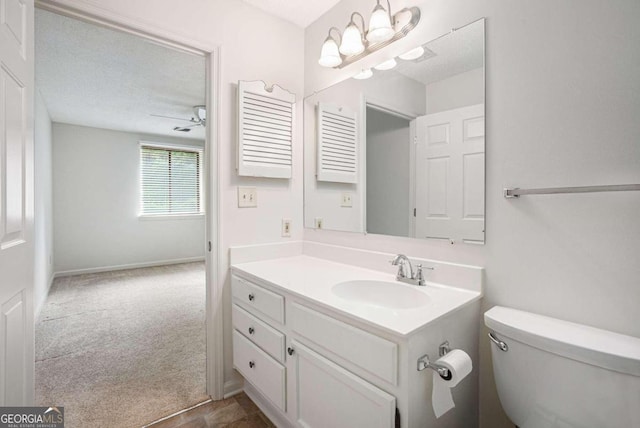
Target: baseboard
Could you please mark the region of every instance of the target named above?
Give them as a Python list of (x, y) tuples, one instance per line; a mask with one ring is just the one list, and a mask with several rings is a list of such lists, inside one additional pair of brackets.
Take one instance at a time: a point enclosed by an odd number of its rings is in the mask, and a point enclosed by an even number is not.
[(44, 294), (43, 298), (39, 302), (35, 302), (34, 315), (34, 319), (37, 320), (45, 304), (55, 278), (55, 273), (52, 272), (48, 281), (48, 283), (46, 291)]
[(269, 402), (262, 394), (249, 383), (247, 382), (244, 387), (244, 391), (247, 395), (257, 406), (271, 421), (275, 425), (280, 428), (294, 428), (294, 425), (277, 410), (274, 405)]
[(70, 270), (55, 272), (54, 278), (58, 278), (83, 274), (98, 273), (103, 272), (123, 270), (157, 266), (177, 264), (193, 262), (204, 261), (205, 257), (192, 257), (190, 258), (175, 259), (149, 262), (135, 263), (122, 265), (108, 266)]
[(223, 398), (226, 399), (230, 397), (238, 394), (242, 392), (244, 387), (244, 381), (241, 377), (240, 379), (231, 380), (224, 383), (223, 392)]

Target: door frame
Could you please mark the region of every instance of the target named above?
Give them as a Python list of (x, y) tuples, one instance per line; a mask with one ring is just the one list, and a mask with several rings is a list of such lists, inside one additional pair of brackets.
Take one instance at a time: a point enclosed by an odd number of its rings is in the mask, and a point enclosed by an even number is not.
[(220, 269), (221, 257), (219, 199), (220, 192), (219, 165), (221, 75), (220, 71), (221, 47), (204, 41), (179, 35), (145, 22), (124, 16), (99, 6), (73, 0), (35, 0), (35, 7), (86, 22), (141, 37), (163, 46), (204, 57), (206, 66), (206, 94), (205, 101), (207, 112), (204, 165), (205, 171), (205, 228), (206, 232), (205, 255), (206, 287), (206, 390), (213, 400), (223, 400), (224, 390), (223, 307), (223, 283), (220, 279)]

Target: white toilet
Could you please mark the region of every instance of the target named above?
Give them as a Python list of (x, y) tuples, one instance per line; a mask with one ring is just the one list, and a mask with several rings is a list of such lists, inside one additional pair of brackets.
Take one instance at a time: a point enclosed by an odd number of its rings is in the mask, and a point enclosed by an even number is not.
[(484, 314), (485, 322), (490, 331), (491, 349), (495, 381), (502, 406), (511, 420), (521, 428), (621, 428), (640, 427), (640, 339), (565, 321), (508, 308), (495, 306)]

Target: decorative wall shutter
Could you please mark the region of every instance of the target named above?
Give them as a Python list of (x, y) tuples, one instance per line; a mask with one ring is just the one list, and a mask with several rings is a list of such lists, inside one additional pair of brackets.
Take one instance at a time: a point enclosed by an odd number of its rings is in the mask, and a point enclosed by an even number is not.
[(319, 103), (317, 107), (317, 145), (318, 149), (317, 158), (317, 180), (322, 181), (346, 183), (356, 183), (358, 170), (358, 130), (356, 113), (347, 108), (328, 103)]
[(274, 84), (271, 90), (266, 90), (266, 84), (261, 81), (239, 81), (238, 87), (239, 125), (238, 134), (239, 138), (238, 157), (238, 175), (243, 176), (280, 178), (292, 178), (292, 147), (294, 116), (295, 95)]

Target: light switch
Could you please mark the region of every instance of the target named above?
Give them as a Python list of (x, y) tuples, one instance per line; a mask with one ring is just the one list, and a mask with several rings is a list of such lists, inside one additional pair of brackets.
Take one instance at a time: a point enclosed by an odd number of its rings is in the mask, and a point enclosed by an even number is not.
[(257, 191), (255, 187), (238, 187), (238, 207), (240, 208), (257, 207)]
[(283, 217), (282, 222), (282, 229), (281, 233), (282, 237), (291, 237), (291, 220), (289, 219), (284, 219)]

